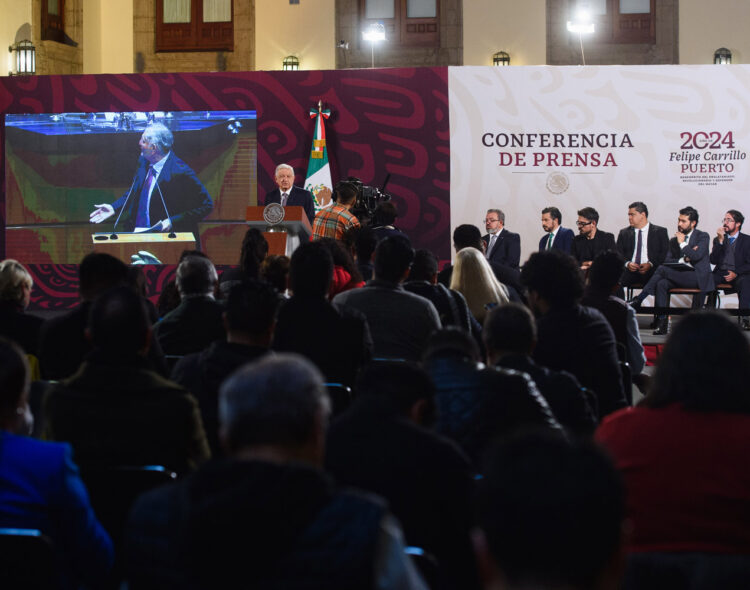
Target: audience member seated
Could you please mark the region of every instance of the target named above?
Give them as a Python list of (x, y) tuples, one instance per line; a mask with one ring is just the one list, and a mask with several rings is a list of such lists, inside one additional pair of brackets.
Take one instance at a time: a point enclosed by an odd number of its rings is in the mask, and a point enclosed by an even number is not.
[(368, 226), (365, 227), (355, 228), (345, 234), (345, 242), (348, 234), (354, 234), (354, 245), (355, 258), (358, 270), (365, 281), (371, 280), (374, 272), (373, 259), (374, 254), (378, 241), (377, 237), (372, 229)]
[[(497, 280), (506, 287), (510, 301), (525, 301), (524, 290), (520, 282), (520, 275), (518, 270), (490, 259), (489, 264)], [(486, 246), (483, 240), (482, 235), (478, 227), (468, 224), (457, 226), (453, 234), (453, 242), (456, 253), (466, 248), (474, 248), (483, 253)], [(451, 285), (453, 266), (447, 264), (438, 275), (438, 281), (447, 287)]]
[(509, 590), (546, 589), (584, 590), (616, 590), (620, 588), (624, 559), (623, 543), (624, 497), (623, 484), (611, 461), (599, 450), (588, 444), (570, 444), (559, 437), (528, 434), (509, 439), (497, 449), (488, 463), (478, 496), (479, 527), (474, 534), (475, 547), (487, 590), (501, 588)]
[(332, 301), (337, 307), (357, 309), (366, 316), (374, 343), (374, 357), (399, 358), (416, 361), (420, 358), (432, 331), (441, 327), (439, 316), (433, 304), (429, 300), (404, 290), (401, 284), (408, 276), (414, 253), (407, 238), (400, 236), (391, 236), (379, 242), (375, 252), (375, 278), (360, 289), (349, 290), (336, 296)]
[[(162, 318), (170, 312), (178, 307), (180, 303), (180, 295), (176, 283), (176, 279), (173, 278), (165, 284), (159, 294), (157, 304), (158, 317)], [(199, 250), (189, 250), (187, 249), (182, 251), (177, 265), (190, 256), (199, 256), (205, 258), (209, 258), (206, 254)], [(221, 292), (217, 288), (215, 295)]]
[[(79, 267), (79, 288), (81, 303), (70, 311), (60, 316), (48, 320), (42, 325), (39, 347), (39, 358), (43, 379), (58, 380), (70, 376), (78, 369), (87, 353), (91, 350), (91, 344), (84, 334), (91, 306), (94, 300), (102, 293), (114, 287), (126, 285), (128, 280), (128, 267), (121, 261), (107, 254), (95, 252), (84, 256)], [(157, 344), (150, 349), (148, 358), (159, 373), (166, 374), (167, 370), (161, 349)]]
[(595, 396), (584, 390), (574, 376), (564, 371), (553, 371), (536, 363), (531, 357), (537, 340), (535, 319), (526, 307), (516, 303), (510, 303), (492, 310), (486, 319), (483, 333), (487, 355), (488, 365), (519, 371), (529, 375), (548, 404), (558, 422), (572, 435), (585, 436), (592, 435), (598, 423)]
[(24, 313), (28, 306), (33, 285), (33, 279), (27, 270), (18, 261), (7, 259), (0, 262), (0, 334), (19, 344), (27, 354), (37, 355), (39, 335), (43, 320), (36, 316)]
[(465, 297), (469, 308), (478, 322), (483, 323), (488, 310), (496, 306), (509, 302), (508, 289), (495, 278), (489, 263), (480, 250), (473, 248), (464, 248), (457, 253), (450, 284), (450, 288), (459, 292)]
[(360, 488), (383, 496), (403, 527), (408, 544), (421, 547), (436, 557), (444, 583), (441, 588), (470, 589), (477, 584), (469, 537), (471, 515), (470, 504), (474, 489), (471, 469), (467, 459), (454, 443), (428, 430), (434, 419), (434, 386), (428, 375), (414, 364), (400, 362), (370, 364), (362, 371), (357, 383), (358, 396), (351, 407), (331, 424), (326, 455), (326, 469), (342, 484)]
[(221, 388), (219, 411), (222, 441), (229, 455), (227, 460), (210, 463), (180, 483), (144, 494), (133, 509), (127, 543), (131, 587), (166, 588), (364, 588), (425, 589), (423, 582), (405, 556), (401, 530), (379, 500), (352, 492), (337, 491), (328, 477), (321, 471), (329, 403), (320, 373), (309, 362), (296, 355), (284, 354), (262, 358), (236, 371)]
[(282, 255), (270, 255), (265, 258), (261, 264), (260, 271), (260, 278), (273, 286), (282, 297), (287, 297), (288, 293), (288, 279), (290, 259), (286, 256)]
[(204, 351), (184, 356), (176, 363), (170, 378), (188, 390), (197, 398), (204, 427), (213, 456), (223, 455), (218, 438), (218, 391), (224, 380), (237, 368), (267, 353), (271, 342), (276, 312), (280, 301), (274, 287), (258, 280), (248, 279), (233, 286), (228, 295), (223, 321), (227, 336), (226, 340), (215, 341)]
[(434, 254), (427, 249), (416, 250), (415, 258), (410, 271), (408, 279), (403, 285), (406, 290), (426, 298), (432, 302), (438, 312), (443, 327), (453, 326), (466, 331), (472, 331), (472, 322), (476, 322), (471, 313), (464, 297), (459, 291), (449, 289), (437, 282), (438, 270), (438, 261)]
[(261, 264), (268, 254), (269, 245), (267, 241), (260, 230), (256, 228), (251, 228), (246, 231), (241, 247), (239, 263), (239, 268), (225, 270), (222, 274), (219, 283), (219, 290), (223, 297), (227, 295), (232, 286), (246, 279), (258, 279), (260, 271)]
[(646, 361), (644, 349), (642, 344), (635, 310), (615, 294), (620, 288), (619, 281), (624, 263), (624, 258), (616, 251), (610, 250), (601, 253), (596, 257), (589, 271), (588, 284), (582, 301), (584, 305), (598, 309), (606, 318), (613, 330), (617, 341), (627, 353), (625, 360), (629, 363), (632, 375), (637, 376), (642, 372)]
[(737, 324), (714, 311), (689, 314), (677, 323), (664, 348), (646, 396), (638, 406), (609, 416), (599, 427), (595, 436), (608, 450), (625, 479), (628, 501), (628, 514), (633, 526), (631, 552), (685, 552), (685, 562), (696, 557), (689, 552), (720, 554), (750, 554), (750, 478), (746, 469), (750, 447), (750, 346)]
[(355, 310), (334, 307), (327, 299), (333, 272), (333, 260), (323, 240), (302, 244), (293, 253), (290, 265), (290, 282), (292, 297), (283, 304), (278, 313), (272, 346), (273, 350), (299, 353), (314, 362), (328, 381), (353, 386), (359, 365), (369, 359), (372, 352), (372, 342), (366, 320), (363, 315)]
[(457, 442), (472, 460), (476, 469), (480, 469), (484, 453), (495, 438), (506, 435), (516, 430), (531, 427), (559, 430), (560, 426), (552, 415), (547, 403), (540, 395), (527, 375), (517, 371), (492, 367), (488, 368), (479, 362), (480, 354), (477, 345), (469, 335), (454, 328), (448, 328), (435, 333), (431, 339), (425, 355), (424, 366), (436, 385), (437, 431)]
[(169, 355), (182, 355), (202, 351), (214, 341), (226, 339), (222, 323), (223, 306), (215, 300), (214, 294), (217, 283), (217, 274), (213, 264), (208, 258), (191, 255), (182, 260), (177, 268), (176, 281), (181, 300), (179, 306), (167, 314), (154, 327), (155, 336), (164, 352)]
[(178, 473), (192, 470), (210, 455), (196, 400), (185, 390), (154, 372), (145, 356), (151, 340), (152, 332), (142, 300), (128, 287), (120, 287), (103, 294), (92, 306), (87, 330), (94, 348), (76, 373), (52, 387), (44, 400), (45, 439), (69, 442), (75, 451), (76, 460), (82, 469), (117, 466), (162, 465)]
[(578, 304), (583, 293), (583, 285), (577, 263), (571, 256), (559, 250), (552, 249), (532, 254), (522, 269), (521, 278), (528, 291), (529, 304), (537, 319), (537, 344), (532, 356), (537, 363), (554, 370), (563, 370), (572, 373), (582, 385), (596, 394), (600, 419), (611, 412), (627, 406), (625, 398), (614, 333), (600, 311)]
[(332, 257), (334, 265), (333, 276), (329, 292), (329, 300), (339, 293), (352, 289), (363, 287), (365, 282), (359, 271), (351, 255), (343, 242), (332, 238), (323, 238), (318, 240), (325, 245), (329, 251)]
[(91, 587), (97, 587), (105, 579), (113, 563), (113, 550), (111, 541), (93, 513), (86, 490), (79, 476), (69, 445), (41, 441), (24, 436), (31, 432), (33, 420), (28, 404), (29, 377), (27, 364), (22, 351), (14, 344), (0, 337), (0, 528), (38, 529), (52, 540), (56, 553), (61, 588), (78, 588), (81, 582), (85, 582)]

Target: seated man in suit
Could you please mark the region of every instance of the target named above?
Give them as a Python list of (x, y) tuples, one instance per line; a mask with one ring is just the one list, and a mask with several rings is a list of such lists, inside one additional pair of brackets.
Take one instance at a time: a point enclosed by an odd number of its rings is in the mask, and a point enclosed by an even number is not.
[(736, 210), (728, 210), (724, 217), (723, 224), (717, 231), (717, 236), (713, 241), (713, 245), (710, 257), (710, 262), (715, 265), (713, 276), (715, 285), (726, 283), (731, 284), (738, 294), (740, 311), (743, 315), (741, 327), (745, 330), (750, 330), (750, 319), (747, 314), (750, 307), (750, 237), (740, 231), (744, 222), (744, 217), (742, 213)]
[(520, 236), (517, 234), (504, 229), (505, 215), (503, 211), (499, 209), (488, 209), (486, 215), (485, 222), (487, 234), (481, 237), (485, 244), (486, 259), (517, 269), (518, 269), (520, 261)]
[(671, 267), (661, 265), (639, 294), (629, 302), (637, 308), (648, 295), (655, 295), (655, 306), (662, 309), (661, 313), (657, 308), (657, 325), (653, 335), (663, 335), (668, 333), (668, 319), (663, 310), (667, 307), (670, 289), (680, 287), (701, 289), (701, 295), (693, 300), (693, 307), (700, 307), (706, 293), (715, 289), (709, 261), (709, 234), (696, 229), (699, 218), (698, 211), (689, 206), (679, 210), (677, 230), (669, 243), (669, 254), (664, 262), (673, 263)]
[(540, 240), (539, 245), (539, 251), (554, 249), (560, 250), (570, 255), (574, 235), (573, 231), (561, 226), (562, 218), (560, 210), (555, 207), (548, 207), (542, 210), (542, 218), (541, 216), (542, 227), (546, 233)]
[(626, 261), (620, 284), (625, 287), (635, 284), (645, 284), (651, 277), (658, 266), (664, 261), (667, 254), (669, 240), (666, 228), (651, 224), (648, 219), (648, 207), (642, 202), (634, 202), (629, 205), (628, 212), (629, 226), (619, 231), (616, 244), (618, 250)]
[(304, 210), (312, 227), (315, 215), (314, 199), (311, 192), (299, 187), (293, 185), (295, 176), (293, 168), (289, 164), (282, 163), (277, 166), (275, 172), (275, 181), (278, 186), (278, 188), (266, 194), (264, 204), (279, 203), (283, 206), (302, 206)]
[(607, 250), (614, 250), (616, 246), (613, 234), (598, 230), (599, 213), (592, 207), (585, 207), (577, 212), (578, 214), (577, 226), (579, 231), (579, 235), (574, 237), (571, 252), (573, 256), (578, 262), (582, 270), (587, 270), (592, 264), (598, 254)]

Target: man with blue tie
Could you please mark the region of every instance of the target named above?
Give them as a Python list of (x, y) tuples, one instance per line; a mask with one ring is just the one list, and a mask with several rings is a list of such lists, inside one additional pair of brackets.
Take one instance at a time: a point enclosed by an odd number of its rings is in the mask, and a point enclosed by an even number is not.
[(649, 295), (654, 295), (657, 309), (657, 326), (653, 333), (655, 335), (664, 335), (668, 333), (668, 319), (662, 310), (667, 308), (670, 288), (696, 288), (701, 290), (700, 296), (693, 299), (694, 308), (701, 306), (706, 293), (715, 289), (709, 261), (709, 234), (696, 228), (699, 218), (698, 211), (689, 206), (679, 210), (677, 230), (669, 243), (669, 251), (664, 264), (659, 266), (639, 294), (628, 302), (636, 308), (640, 306), (644, 299)]
[(750, 237), (740, 231), (744, 222), (744, 217), (742, 213), (736, 210), (728, 210), (725, 215), (721, 226), (717, 231), (710, 256), (710, 262), (715, 265), (713, 273), (714, 284), (717, 286), (721, 284), (730, 284), (738, 294), (740, 312), (742, 316), (741, 324), (744, 330), (750, 330), (750, 319), (748, 315), (750, 307)]
[(561, 226), (562, 219), (560, 210), (555, 207), (548, 207), (542, 210), (542, 215), (541, 219), (542, 227), (546, 234), (540, 239), (539, 246), (539, 251), (554, 249), (560, 250), (570, 255), (574, 236), (574, 232), (570, 229), (565, 228)]

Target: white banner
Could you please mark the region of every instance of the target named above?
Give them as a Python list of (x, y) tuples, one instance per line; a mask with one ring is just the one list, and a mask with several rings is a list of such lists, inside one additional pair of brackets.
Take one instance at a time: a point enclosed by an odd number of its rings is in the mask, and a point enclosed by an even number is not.
[(750, 66), (698, 66), (478, 67), (449, 67), (449, 91), (451, 142), (451, 231), (459, 224), (472, 223), (484, 231), (485, 210), (498, 207), (506, 213), (506, 228), (521, 234), (522, 262), (536, 249), (543, 232), (540, 222), (542, 208), (556, 205), (562, 212), (563, 226), (576, 230), (577, 210), (590, 205), (600, 213), (599, 229), (616, 234), (627, 225), (627, 205), (636, 200), (647, 204), (652, 222), (667, 227), (670, 236), (674, 233), (679, 209), (691, 204), (700, 214), (699, 227), (714, 236), (727, 209), (738, 209), (750, 218)]

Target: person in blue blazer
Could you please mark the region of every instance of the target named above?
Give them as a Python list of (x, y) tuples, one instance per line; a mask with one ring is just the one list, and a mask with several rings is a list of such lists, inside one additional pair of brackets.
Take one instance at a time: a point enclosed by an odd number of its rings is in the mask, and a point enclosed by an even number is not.
[(29, 376), (27, 363), (22, 351), (12, 342), (0, 336), (0, 528), (36, 529), (51, 539), (54, 545), (61, 588), (78, 588), (83, 581), (90, 587), (101, 587), (113, 563), (113, 546), (109, 536), (98, 521), (91, 507), (86, 489), (72, 460), (71, 448), (69, 444), (45, 442), (25, 436), (31, 432), (33, 420), (28, 403)]
[(539, 251), (544, 251), (550, 249), (558, 249), (570, 255), (574, 236), (574, 232), (570, 229), (561, 226), (562, 218), (560, 210), (555, 207), (547, 207), (542, 210), (542, 218), (541, 216), (542, 227), (546, 233), (540, 240), (539, 245)]
[[(278, 186), (276, 189), (267, 193), (265, 199), (264, 204), (279, 203), (285, 206), (302, 206), (304, 209), (310, 223), (312, 225), (315, 215), (314, 200), (311, 192), (299, 187), (293, 185), (294, 181), (294, 170), (290, 165), (282, 163), (277, 166), (275, 172), (275, 181)], [(286, 198), (282, 197), (287, 194)]]
[(738, 292), (739, 308), (742, 315), (741, 325), (744, 330), (750, 330), (750, 267), (750, 236), (741, 232), (744, 221), (744, 215), (736, 210), (730, 210), (725, 213), (721, 226), (717, 231), (717, 235), (714, 239), (710, 257), (710, 263), (715, 265), (713, 272), (714, 284), (717, 286), (721, 284), (729, 284)]

